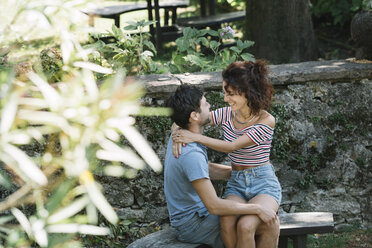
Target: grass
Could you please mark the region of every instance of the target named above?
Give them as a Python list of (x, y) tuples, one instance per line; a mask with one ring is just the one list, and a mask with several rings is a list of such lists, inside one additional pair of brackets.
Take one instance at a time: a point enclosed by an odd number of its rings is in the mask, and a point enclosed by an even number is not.
[[(307, 247), (310, 248), (372, 248), (372, 229), (362, 230), (355, 228), (351, 229), (341, 233), (322, 234), (308, 235), (307, 238)], [(289, 238), (288, 247), (293, 248), (293, 243)]]

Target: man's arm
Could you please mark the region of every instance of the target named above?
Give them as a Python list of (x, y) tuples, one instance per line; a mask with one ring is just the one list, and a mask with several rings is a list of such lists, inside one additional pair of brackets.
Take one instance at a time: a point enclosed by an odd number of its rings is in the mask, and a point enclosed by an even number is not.
[(276, 217), (276, 213), (271, 209), (267, 209), (257, 204), (240, 203), (238, 202), (226, 199), (222, 199), (218, 197), (212, 184), (209, 179), (203, 178), (204, 179), (199, 179), (192, 182), (193, 186), (206, 207), (211, 214), (218, 215), (239, 215), (256, 214), (263, 222), (268, 223), (274, 221)]
[(209, 167), (209, 173), (211, 180), (219, 180), (228, 179), (231, 175), (231, 166), (224, 165), (210, 162), (208, 163)]

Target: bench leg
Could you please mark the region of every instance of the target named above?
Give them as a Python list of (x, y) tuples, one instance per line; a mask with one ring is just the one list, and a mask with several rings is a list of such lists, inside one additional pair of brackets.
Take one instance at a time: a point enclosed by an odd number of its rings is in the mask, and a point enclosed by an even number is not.
[(302, 235), (294, 236), (293, 239), (293, 247), (296, 248), (306, 248), (307, 242), (307, 235), (305, 234), (306, 235)]
[(284, 236), (282, 237), (281, 235), (279, 238), (279, 246), (277, 247), (282, 248), (287, 248), (288, 246), (288, 237)]
[(175, 25), (176, 24), (177, 16), (177, 8), (173, 8), (172, 11), (172, 25)]
[(115, 25), (116, 26), (119, 28), (120, 28), (120, 15), (116, 15), (114, 19)]
[(165, 8), (164, 11), (164, 25), (167, 26), (169, 25), (169, 15), (170, 9)]

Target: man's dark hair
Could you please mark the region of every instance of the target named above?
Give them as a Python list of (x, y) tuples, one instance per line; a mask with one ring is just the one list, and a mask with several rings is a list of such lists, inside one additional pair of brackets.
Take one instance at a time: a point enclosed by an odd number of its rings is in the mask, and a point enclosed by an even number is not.
[(177, 88), (177, 89), (170, 97), (167, 101), (167, 107), (172, 108), (173, 112), (171, 116), (172, 121), (182, 128), (188, 129), (190, 115), (193, 111), (197, 112), (201, 111), (200, 107), (200, 103), (203, 96), (203, 93), (201, 89), (197, 87), (183, 84)]

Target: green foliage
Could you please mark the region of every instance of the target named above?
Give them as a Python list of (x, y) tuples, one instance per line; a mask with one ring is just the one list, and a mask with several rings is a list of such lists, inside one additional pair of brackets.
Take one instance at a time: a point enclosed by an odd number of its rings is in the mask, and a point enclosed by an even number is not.
[(371, 244), (370, 237), (372, 229), (362, 230), (361, 231), (359, 226), (354, 226), (343, 232), (334, 233), (326, 234), (322, 234), (308, 235), (307, 240), (307, 247), (312, 248), (337, 248), (358, 247), (370, 247)]
[[(99, 34), (95, 35), (96, 43), (88, 45), (85, 47), (93, 48), (98, 51), (98, 54), (92, 56), (93, 61), (102, 65), (109, 65), (115, 69), (120, 68), (125, 68), (128, 75), (136, 75), (154, 73), (161, 73), (165, 72), (165, 68), (154, 62), (152, 58), (156, 55), (156, 48), (150, 40), (150, 34), (143, 31), (145, 27), (154, 23), (153, 21), (146, 21), (142, 20), (137, 22), (127, 22), (130, 24), (123, 29), (112, 25), (112, 29), (108, 31), (108, 34)], [(135, 31), (139, 33), (131, 34), (125, 31)]]
[(369, 6), (371, 1), (369, 0), (315, 0), (311, 0), (312, 5), (311, 10), (313, 15), (318, 18), (323, 18), (321, 17), (329, 18), (333, 24), (337, 24), (343, 26), (350, 23), (354, 15), (360, 10)]
[[(98, 219), (103, 218), (114, 226), (119, 220), (117, 214), (103, 195), (102, 186), (96, 181), (94, 176), (97, 171), (110, 176), (125, 176), (148, 165), (156, 171), (160, 171), (162, 166), (159, 159), (145, 139), (134, 126), (136, 115), (166, 115), (167, 111), (163, 109), (158, 111), (152, 108), (140, 107), (139, 98), (145, 94), (141, 84), (125, 79), (125, 75), (119, 66), (115, 67), (117, 73), (112, 75), (112, 69), (88, 61), (94, 50), (82, 47), (75, 31), (80, 29), (75, 22), (81, 14), (84, 1), (72, 0), (55, 0), (52, 7), (48, 1), (18, 1), (4, 0), (0, 9), (0, 53), (5, 69), (0, 71), (0, 185), (12, 190), (11, 194), (0, 202), (0, 243), (6, 247), (81, 247), (80, 242), (75, 239), (77, 233), (88, 235), (109, 235), (112, 230), (99, 225)], [(23, 57), (16, 69), (6, 60), (24, 48), (20, 45), (24, 40), (29, 51), (38, 51), (38, 40), (46, 40), (45, 36), (52, 36), (57, 43), (40, 53), (42, 70), (31, 63), (31, 55)], [(98, 85), (95, 75), (108, 74)], [(138, 57), (142, 64), (146, 57)], [(46, 72), (47, 80), (41, 71)], [(115, 29), (117, 35), (121, 32)]]
[(372, 10), (372, 0), (363, 0), (363, 10), (369, 11)]
[(314, 116), (311, 118), (314, 124), (316, 124), (320, 122), (321, 118), (318, 116)]
[(339, 113), (335, 113), (333, 114), (329, 116), (328, 115), (328, 120), (331, 124), (340, 125), (344, 126), (345, 125), (348, 123), (348, 118), (345, 114)]
[(48, 82), (54, 83), (55, 82), (61, 81), (63, 78), (64, 72), (62, 69), (63, 64), (61, 52), (59, 49), (55, 48), (49, 48), (42, 50), (40, 53), (41, 64), (43, 71), (45, 75), (48, 78)]
[(356, 165), (360, 167), (364, 167), (366, 164), (367, 163), (365, 158), (361, 157), (357, 158), (355, 161)]
[(155, 143), (164, 139), (168, 140), (168, 138), (165, 134), (166, 131), (170, 130), (172, 123), (170, 118), (169, 117), (159, 116), (141, 116), (137, 117), (137, 122), (142, 124), (149, 129), (147, 130), (148, 134), (147, 139), (151, 142)]
[(252, 46), (254, 42), (246, 40), (246, 41), (237, 40), (235, 46), (227, 47), (223, 47), (223, 41), (229, 39), (233, 39), (234, 31), (229, 27), (224, 28), (217, 31), (204, 29), (200, 30), (188, 27), (183, 30), (183, 37), (181, 37), (176, 40), (177, 50), (172, 56), (172, 61), (169, 66), (172, 73), (178, 73), (202, 71), (214, 71), (221, 70), (231, 63), (238, 60), (254, 60), (253, 55), (245, 51), (246, 49)]
[(312, 172), (306, 171), (302, 179), (299, 180), (298, 184), (299, 188), (304, 189), (310, 188), (308, 187), (314, 183), (314, 176)]
[(284, 105), (280, 104), (275, 104), (270, 108), (270, 113), (274, 116), (276, 120), (274, 138), (273, 136), (272, 153), (273, 158), (281, 160), (285, 160), (287, 159), (289, 154), (290, 148), (289, 140), (287, 135), (288, 127), (286, 124), (286, 120), (288, 119), (288, 114), (287, 110)]
[(211, 92), (206, 93), (205, 98), (206, 96), (206, 99), (211, 106), (211, 109), (216, 109), (221, 108), (226, 106), (228, 105), (224, 102), (224, 98), (222, 93), (220, 92), (211, 91)]

